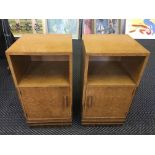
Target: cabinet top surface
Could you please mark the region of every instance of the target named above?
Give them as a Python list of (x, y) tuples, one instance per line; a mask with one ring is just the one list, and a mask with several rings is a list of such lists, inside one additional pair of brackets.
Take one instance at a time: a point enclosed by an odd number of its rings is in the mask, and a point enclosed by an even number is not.
[(114, 55), (127, 56), (131, 55), (136, 56), (145, 56), (149, 55), (149, 51), (146, 49), (140, 44), (135, 40), (130, 37), (131, 36), (126, 35), (106, 34), (89, 34), (87, 35), (83, 35), (83, 40), (86, 54), (93, 55)]
[(71, 35), (55, 34), (26, 34), (28, 35), (24, 35), (20, 38), (7, 50), (7, 54), (17, 55), (20, 54), (18, 55), (41, 54), (68, 54), (72, 53), (72, 39)]

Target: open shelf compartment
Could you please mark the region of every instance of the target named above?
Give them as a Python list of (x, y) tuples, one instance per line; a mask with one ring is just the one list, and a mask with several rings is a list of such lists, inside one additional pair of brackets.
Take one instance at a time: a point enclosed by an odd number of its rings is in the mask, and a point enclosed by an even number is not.
[(101, 56), (89, 56), (88, 73), (88, 75), (87, 84), (91, 86), (95, 85), (95, 86), (99, 85), (104, 86), (135, 86), (138, 81), (140, 75), (141, 69), (142, 69), (145, 57), (141, 56), (105, 56), (107, 57)]
[(9, 58), (11, 58), (11, 60), (14, 72), (16, 77), (17, 83), (19, 87), (39, 87), (58, 86), (69, 86), (69, 56), (61, 56), (63, 55), (57, 56), (33, 56), (13, 55)]

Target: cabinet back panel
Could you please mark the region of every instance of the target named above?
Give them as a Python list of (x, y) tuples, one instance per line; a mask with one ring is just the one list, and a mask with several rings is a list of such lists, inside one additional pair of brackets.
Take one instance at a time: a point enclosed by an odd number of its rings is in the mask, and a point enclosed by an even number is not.
[(89, 61), (120, 61), (121, 59), (121, 57), (119, 56), (90, 56), (89, 59)]
[[(27, 56), (17, 55), (13, 55), (11, 56), (10, 56), (16, 79), (18, 84), (22, 81), (25, 76), (28, 76), (29, 72), (27, 71), (31, 70), (33, 77), (41, 78), (44, 76), (45, 78), (51, 76), (52, 78), (56, 77), (59, 78), (63, 78), (63, 77), (68, 79), (69, 73), (69, 56)], [(34, 69), (32, 64), (36, 64)], [(30, 78), (29, 80), (31, 80)]]
[(122, 57), (121, 60), (122, 65), (124, 68), (129, 74), (136, 84), (138, 81), (139, 81), (141, 72), (143, 70), (145, 59), (147, 57), (141, 56), (137, 56), (132, 57)]
[(34, 61), (69, 61), (69, 57), (67, 56), (31, 56), (31, 60)]

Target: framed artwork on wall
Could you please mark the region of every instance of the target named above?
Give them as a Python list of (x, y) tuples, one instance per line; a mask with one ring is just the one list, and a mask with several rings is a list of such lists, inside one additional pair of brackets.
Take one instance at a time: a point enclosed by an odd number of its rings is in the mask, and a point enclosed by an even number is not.
[(84, 19), (83, 22), (83, 34), (113, 34), (111, 33), (116, 34), (124, 34), (125, 32), (125, 19)]
[(15, 37), (21, 37), (22, 34), (33, 34), (38, 33), (42, 34), (46, 33), (46, 20), (38, 19), (9, 19), (8, 22), (9, 20), (9, 24), (12, 32)]
[(33, 33), (36, 34), (34, 33), (38, 34), (37, 33), (41, 34), (45, 34), (47, 31), (47, 25), (46, 20), (38, 19), (32, 19), (32, 25)]
[(94, 32), (94, 20), (92, 19), (83, 19), (83, 34), (93, 34)]
[(120, 19), (120, 34), (125, 34), (125, 31), (126, 19)]
[(72, 34), (72, 38), (74, 39), (78, 39), (79, 37), (79, 20), (77, 19), (48, 19), (47, 21), (48, 33), (50, 33), (55, 34), (53, 33), (60, 34)]
[(155, 19), (128, 19), (130, 20), (126, 20), (126, 28), (125, 33), (129, 35), (135, 39), (155, 39)]
[(94, 20), (94, 30), (96, 34), (119, 34), (121, 30), (120, 21), (119, 19), (98, 19)]

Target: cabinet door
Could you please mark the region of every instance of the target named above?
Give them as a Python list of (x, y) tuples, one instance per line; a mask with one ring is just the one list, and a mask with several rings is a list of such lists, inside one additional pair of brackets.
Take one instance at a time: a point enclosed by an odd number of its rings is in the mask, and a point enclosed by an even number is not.
[(86, 97), (85, 102), (83, 108), (83, 117), (86, 118), (125, 118), (130, 106), (132, 99), (133, 94), (134, 92), (134, 88), (112, 88), (106, 87), (108, 88), (96, 87), (88, 87), (86, 91)]
[(27, 117), (28, 120), (32, 120), (53, 119), (66, 119), (71, 117), (71, 104), (69, 92), (69, 88), (20, 88), (22, 103), (24, 107)]

